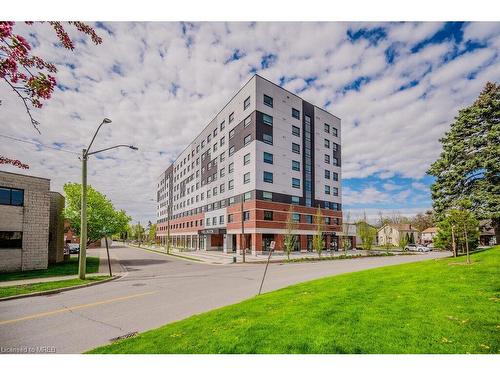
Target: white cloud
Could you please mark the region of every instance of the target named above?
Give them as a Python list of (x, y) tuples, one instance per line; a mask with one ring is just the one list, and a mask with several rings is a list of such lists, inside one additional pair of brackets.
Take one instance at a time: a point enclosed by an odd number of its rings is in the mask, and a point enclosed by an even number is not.
[[(99, 46), (78, 42), (74, 52), (52, 47), (55, 37), (47, 25), (16, 24), (16, 32), (25, 35), (34, 31), (39, 42), (32, 52), (58, 64), (58, 82), (71, 89), (64, 91), (58, 90), (42, 110), (33, 111), (41, 123), (42, 136), (38, 136), (30, 127), (21, 103), (1, 84), (0, 133), (37, 140), (46, 144), (63, 143), (65, 148), (80, 151), (87, 143), (103, 116), (112, 118), (114, 123), (103, 128), (94, 146), (103, 147), (119, 143), (131, 143), (140, 146), (140, 151), (135, 153), (125, 149), (113, 151), (103, 160), (92, 159), (89, 164), (89, 182), (138, 219), (154, 219), (155, 179), (211, 119), (251, 75), (251, 68), (277, 83), (281, 77), (295, 78), (286, 86), (293, 90), (304, 90), (306, 78), (316, 78), (315, 84), (299, 94), (319, 106), (330, 103), (326, 109), (342, 118), (343, 178), (377, 176), (383, 180), (398, 176), (420, 179), (440, 152), (439, 140), (459, 109), (474, 100), (487, 80), (495, 80), (500, 76), (499, 65), (500, 33), (494, 25), (482, 23), (469, 24), (465, 30), (466, 38), (482, 40), (488, 47), (469, 52), (454, 60), (444, 60), (444, 56), (462, 48), (450, 41), (426, 46), (415, 53), (410, 52), (411, 47), (433, 35), (442, 25), (438, 23), (357, 24), (337, 23), (258, 23), (251, 27), (245, 23), (202, 23), (185, 26), (186, 33), (178, 23), (116, 23), (105, 24), (113, 33), (98, 29), (104, 43)], [(61, 191), (64, 182), (80, 180), (80, 165), (77, 156), (0, 139), (1, 152), (30, 164), (28, 173), (51, 178), (54, 189)], [(372, 186), (354, 190), (344, 189), (344, 204), (392, 203), (395, 198), (388, 190), (380, 191)], [(347, 29), (378, 26), (388, 28), (388, 37), (374, 44), (364, 39), (348, 41)], [(385, 51), (391, 45), (396, 46), (399, 54), (392, 65), (386, 64)], [(370, 80), (357, 90), (344, 91), (345, 86), (366, 76)], [(261, 70), (261, 58), (268, 54), (276, 55), (275, 61), (266, 69)], [(403, 202), (412, 198), (405, 186), (396, 198)], [(242, 58), (224, 64), (238, 50)], [(411, 85), (415, 86), (400, 92), (400, 87)], [(20, 171), (3, 165), (2, 170)]]

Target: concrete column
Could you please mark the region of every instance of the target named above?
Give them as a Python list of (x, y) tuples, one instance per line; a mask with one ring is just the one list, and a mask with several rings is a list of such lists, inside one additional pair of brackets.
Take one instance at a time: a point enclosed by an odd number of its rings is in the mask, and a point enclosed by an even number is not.
[(262, 234), (260, 233), (255, 233), (251, 235), (251, 247), (252, 255), (256, 255), (258, 253), (262, 253), (263, 248), (262, 239)]

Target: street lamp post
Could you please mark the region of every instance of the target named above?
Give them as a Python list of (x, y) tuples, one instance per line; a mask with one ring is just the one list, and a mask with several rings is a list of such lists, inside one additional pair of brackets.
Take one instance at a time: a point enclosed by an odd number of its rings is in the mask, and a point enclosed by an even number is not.
[(88, 157), (95, 154), (120, 147), (127, 147), (133, 150), (138, 150), (138, 148), (134, 146), (122, 144), (91, 152), (89, 152), (92, 145), (102, 125), (111, 123), (111, 119), (105, 118), (97, 129), (88, 147), (82, 150), (82, 175), (81, 198), (81, 217), (80, 240), (79, 269), (79, 278), (84, 280), (86, 276), (86, 257), (87, 235), (87, 165)]

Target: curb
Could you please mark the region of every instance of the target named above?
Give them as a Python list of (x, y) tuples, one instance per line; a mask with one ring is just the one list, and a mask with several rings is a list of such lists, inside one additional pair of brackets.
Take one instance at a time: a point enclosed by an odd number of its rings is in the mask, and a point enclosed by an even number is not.
[(124, 276), (124, 274), (119, 274), (106, 279), (93, 282), (85, 284), (62, 288), (55, 289), (44, 291), (18, 295), (0, 298), (0, 302), (10, 300), (39, 296), (55, 294), (67, 291), (88, 287), (108, 282), (118, 279)]

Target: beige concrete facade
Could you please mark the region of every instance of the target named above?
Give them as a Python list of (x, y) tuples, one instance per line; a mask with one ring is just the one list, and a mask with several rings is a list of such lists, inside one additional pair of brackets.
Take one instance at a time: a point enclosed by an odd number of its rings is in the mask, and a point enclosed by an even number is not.
[(53, 242), (53, 256), (51, 260), (55, 262), (62, 260), (63, 244), (62, 240), (63, 230), (58, 230), (62, 224), (57, 223), (61, 217), (64, 199), (60, 194), (49, 192), (50, 180), (48, 179), (0, 171), (0, 188), (18, 189), (23, 191), (23, 205), (16, 205), (0, 204), (0, 232), (22, 232), (22, 248), (10, 248), (0, 247), (0, 272), (6, 272), (30, 270), (47, 268), (49, 261), (49, 226), (51, 215), (51, 199), (54, 203)]
[(402, 236), (410, 235), (413, 234), (413, 238), (415, 243), (420, 243), (421, 238), (420, 232), (409, 224), (387, 224), (380, 228), (377, 235), (378, 241), (378, 245), (385, 246), (383, 245), (389, 244), (395, 246), (399, 246), (400, 240)]

